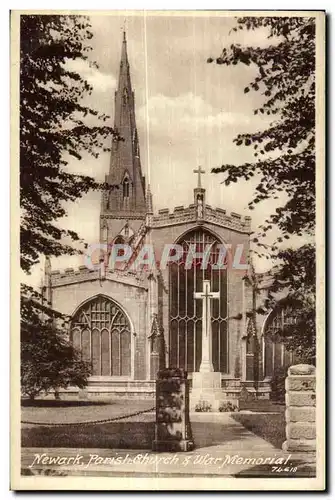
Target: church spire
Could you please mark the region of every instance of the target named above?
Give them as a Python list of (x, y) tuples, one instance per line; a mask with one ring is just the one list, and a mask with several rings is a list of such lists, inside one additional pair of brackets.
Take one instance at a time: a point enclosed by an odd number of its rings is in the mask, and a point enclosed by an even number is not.
[(115, 106), (114, 127), (121, 137), (120, 141), (113, 141), (112, 148), (109, 174), (106, 178), (107, 183), (119, 186), (119, 189), (112, 190), (108, 195), (103, 198), (103, 204), (102, 208), (103, 212), (117, 212), (119, 216), (128, 214), (144, 216), (146, 210), (145, 195), (145, 181), (141, 167), (138, 136), (135, 117), (135, 108), (134, 93), (132, 89), (127, 49), (126, 31), (123, 31), (123, 36), (119, 74), (118, 87), (115, 93)]
[(44, 275), (44, 286), (45, 294), (43, 294), (43, 298), (46, 299), (48, 306), (52, 306), (52, 292), (51, 273), (52, 269), (51, 265), (51, 261), (49, 256), (45, 256)]
[(131, 95), (133, 94), (132, 90), (129, 64), (128, 60), (127, 47), (126, 33), (127, 32), (123, 31), (123, 40), (122, 44), (120, 65), (119, 72), (118, 89), (115, 95), (115, 104), (121, 105), (115, 109), (115, 127), (120, 131), (122, 124), (122, 105), (125, 100), (126, 94)]

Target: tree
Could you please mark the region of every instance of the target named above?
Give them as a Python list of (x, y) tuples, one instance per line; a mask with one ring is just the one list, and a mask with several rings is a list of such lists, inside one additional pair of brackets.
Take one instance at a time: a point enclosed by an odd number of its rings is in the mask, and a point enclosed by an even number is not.
[[(233, 28), (233, 33), (243, 29), (254, 30), (263, 27), (268, 27), (270, 44), (266, 47), (241, 47), (237, 43), (225, 48), (215, 62), (220, 65), (253, 64), (257, 69), (257, 75), (244, 90), (245, 94), (251, 91), (261, 92), (265, 98), (263, 105), (253, 111), (255, 115), (273, 115), (273, 121), (267, 129), (239, 135), (233, 140), (237, 145), (253, 147), (256, 162), (239, 165), (223, 165), (212, 170), (216, 173), (225, 173), (226, 186), (241, 179), (248, 180), (259, 177), (253, 198), (248, 205), (251, 210), (260, 202), (270, 198), (280, 200), (279, 194), (286, 193), (286, 199), (264, 222), (259, 228), (259, 232), (252, 240), (258, 248), (269, 248), (261, 241), (275, 225), (282, 232), (271, 247), (271, 257), (277, 260), (278, 264), (273, 271), (273, 282), (269, 289), (269, 297), (266, 303), (267, 308), (294, 307), (296, 322), (280, 333), (290, 349), (294, 349), (304, 360), (315, 361), (315, 250), (312, 244), (295, 249), (281, 250), (278, 244), (292, 235), (313, 235), (315, 227), (315, 20), (311, 17), (246, 17), (237, 19), (237, 26)], [(208, 62), (213, 62), (214, 58), (209, 58)]]
[(314, 245), (304, 245), (297, 250), (288, 249), (282, 250), (277, 254), (282, 264), (273, 272), (273, 282), (271, 287), (267, 305), (275, 310), (282, 308), (287, 309), (291, 312), (293, 321), (282, 330), (280, 334), (288, 349), (294, 351), (298, 358), (303, 362), (316, 362), (316, 327), (315, 323), (316, 305), (315, 301), (316, 293), (316, 284), (315, 277), (316, 273), (315, 252)]
[[(225, 183), (228, 185), (241, 179), (249, 180), (256, 175), (260, 175), (260, 180), (255, 189), (255, 194), (249, 205), (250, 209), (263, 200), (278, 197), (279, 192), (286, 193), (288, 200), (269, 217), (261, 228), (263, 236), (276, 224), (287, 240), (291, 234), (313, 233), (315, 221), (315, 20), (310, 17), (278, 17), (245, 17), (237, 20), (237, 26), (233, 30), (243, 29), (252, 30), (262, 27), (269, 27), (269, 37), (274, 43), (264, 48), (254, 47), (245, 47), (235, 44), (223, 49), (221, 56), (216, 59), (216, 63), (221, 65), (252, 64), (258, 69), (257, 76), (243, 92), (253, 91), (262, 93), (266, 99), (260, 108), (254, 110), (254, 114), (272, 115), (274, 120), (268, 129), (238, 135), (233, 141), (238, 145), (254, 147), (255, 162), (241, 165), (224, 165), (212, 171), (226, 173)], [(215, 59), (209, 58), (209, 63)]]
[[(75, 201), (90, 190), (102, 187), (90, 176), (70, 174), (66, 169), (68, 162), (67, 157), (81, 159), (83, 152), (87, 152), (96, 157), (103, 150), (106, 137), (117, 137), (112, 128), (106, 125), (107, 115), (99, 115), (97, 111), (83, 104), (83, 97), (92, 93), (92, 88), (85, 79), (70, 67), (68, 63), (75, 60), (82, 60), (89, 64), (88, 55), (91, 49), (89, 43), (92, 36), (88, 19), (82, 16), (46, 15), (22, 15), (20, 30), (21, 37), (20, 54), (20, 200), (22, 212), (21, 225), (21, 265), (24, 272), (29, 272), (32, 266), (39, 261), (39, 255), (58, 256), (64, 254), (73, 254), (78, 251), (71, 245), (71, 241), (78, 241), (79, 237), (76, 232), (60, 228), (56, 221), (67, 214), (63, 203), (70, 201)], [(88, 126), (87, 117), (95, 117), (97, 123), (93, 126)]]
[(64, 316), (50, 309), (47, 305), (40, 302), (39, 294), (29, 287), (25, 286), (25, 292), (22, 296), (21, 316), (21, 388), (22, 394), (28, 396), (32, 400), (42, 392), (46, 393), (52, 389), (57, 393), (60, 387), (65, 388), (71, 385), (81, 388), (86, 387), (91, 365), (81, 359), (81, 355), (73, 346), (67, 338), (59, 321), (64, 321)]
[[(104, 142), (107, 137), (120, 139), (110, 126), (106, 125), (107, 115), (101, 114), (84, 104), (84, 97), (92, 93), (92, 88), (84, 78), (70, 67), (71, 61), (80, 60), (89, 64), (88, 56), (90, 49), (89, 42), (92, 36), (88, 19), (82, 16), (46, 15), (21, 15), (20, 22), (20, 198), (22, 212), (21, 219), (21, 266), (24, 272), (29, 273), (33, 265), (39, 262), (40, 255), (57, 256), (64, 254), (73, 254), (79, 251), (72, 244), (80, 239), (75, 231), (61, 229), (57, 220), (67, 214), (63, 203), (75, 201), (90, 190), (103, 187), (89, 176), (72, 174), (67, 171), (68, 157), (80, 159), (85, 152), (97, 157), (100, 151), (105, 150)], [(25, 285), (21, 285), (21, 380), (23, 393), (33, 398), (41, 392), (70, 385), (85, 386), (90, 372), (89, 365), (81, 360), (80, 353), (76, 351), (64, 334), (64, 318), (49, 307), (38, 292)], [(94, 119), (96, 123), (89, 126), (88, 118)]]

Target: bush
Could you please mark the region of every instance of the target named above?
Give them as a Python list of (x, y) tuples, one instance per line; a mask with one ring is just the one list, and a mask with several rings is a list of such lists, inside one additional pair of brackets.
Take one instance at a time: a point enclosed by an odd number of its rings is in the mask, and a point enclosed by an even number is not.
[(212, 406), (209, 402), (205, 401), (199, 401), (195, 407), (195, 411), (198, 412), (211, 412), (212, 410)]
[(280, 367), (275, 370), (271, 381), (271, 399), (277, 401), (284, 402), (285, 400), (285, 381), (287, 374), (287, 368)]
[(71, 386), (76, 386), (82, 389), (87, 385), (88, 378), (91, 373), (91, 368), (89, 363), (81, 360), (81, 353), (76, 350), (61, 330), (58, 330), (56, 325), (41, 322), (34, 325), (25, 324), (26, 328), (21, 328), (21, 392), (23, 396), (27, 396), (32, 400), (40, 394), (54, 391), (56, 400), (59, 396), (59, 389)]
[(235, 412), (239, 411), (238, 407), (232, 403), (228, 401), (229, 402), (222, 402), (219, 407), (219, 412)]
[(21, 394), (28, 397), (32, 400), (40, 394), (54, 391), (56, 399), (59, 395), (59, 389), (71, 386), (76, 386), (81, 389), (85, 388), (91, 372), (91, 367), (89, 363), (81, 359), (81, 354), (69, 340), (65, 326), (66, 317), (44, 304), (42, 296), (30, 287), (22, 284), (21, 293), (21, 329), (20, 333), (21, 369)]

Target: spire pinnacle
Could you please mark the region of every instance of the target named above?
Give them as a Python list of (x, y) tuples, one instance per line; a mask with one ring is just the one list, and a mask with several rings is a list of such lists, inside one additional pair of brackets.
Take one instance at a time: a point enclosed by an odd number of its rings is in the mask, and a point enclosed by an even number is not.
[(152, 212), (153, 214), (153, 204), (152, 195), (150, 187), (150, 184), (148, 184), (147, 189), (146, 197), (147, 213), (151, 214)]
[(51, 261), (49, 256), (45, 256), (45, 264), (44, 268), (45, 276), (49, 276), (51, 273)]
[(123, 21), (122, 29), (123, 35), (123, 42), (126, 42), (126, 16)]
[[(123, 29), (123, 37), (121, 54), (120, 69), (120, 77), (121, 78), (122, 69), (123, 67), (127, 70), (128, 65), (129, 67), (128, 60), (127, 49), (127, 45), (126, 32), (124, 27)], [(121, 79), (120, 79), (119, 80), (119, 88), (122, 83)], [(123, 83), (126, 83), (127, 75), (126, 77)], [(129, 77), (129, 86), (130, 84), (130, 75)]]
[(46, 299), (49, 306), (52, 306), (52, 289), (51, 272), (52, 270), (51, 265), (51, 261), (49, 256), (45, 256), (44, 277), (44, 285), (43, 294), (45, 299)]

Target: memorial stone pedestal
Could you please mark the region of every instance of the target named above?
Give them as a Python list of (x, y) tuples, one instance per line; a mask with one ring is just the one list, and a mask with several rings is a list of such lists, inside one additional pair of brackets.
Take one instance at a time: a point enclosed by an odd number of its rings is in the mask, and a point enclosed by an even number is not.
[(204, 401), (210, 404), (212, 411), (218, 411), (220, 404), (224, 398), (221, 387), (221, 376), (220, 372), (194, 372), (192, 380), (191, 405), (191, 410), (194, 411), (197, 404)]
[(197, 405), (205, 402), (211, 406), (211, 411), (218, 411), (221, 403), (230, 401), (238, 407), (238, 398), (235, 399), (235, 390), (232, 399), (230, 393), (227, 398), (227, 392), (222, 389), (221, 384), (221, 372), (214, 372), (212, 360), (212, 342), (211, 313), (211, 301), (220, 299), (220, 293), (211, 291), (209, 280), (203, 280), (203, 291), (194, 293), (194, 299), (202, 301), (202, 357), (199, 372), (194, 372), (192, 380), (191, 405), (191, 410), (194, 411)]

